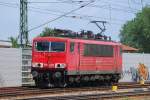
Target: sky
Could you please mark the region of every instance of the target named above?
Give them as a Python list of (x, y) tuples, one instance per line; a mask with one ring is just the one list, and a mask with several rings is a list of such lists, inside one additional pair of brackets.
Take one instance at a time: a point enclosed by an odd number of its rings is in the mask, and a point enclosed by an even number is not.
[[(35, 37), (40, 34), (45, 27), (54, 28), (69, 29), (74, 31), (77, 32), (81, 31), (82, 29), (86, 30), (90, 30), (94, 32), (94, 33), (98, 33), (100, 31), (98, 27), (94, 24), (89, 22), (94, 20), (101, 21), (107, 21), (106, 26), (106, 30), (104, 34), (108, 36), (111, 36), (113, 40), (118, 41), (119, 41), (119, 35), (121, 28), (127, 21), (132, 20), (135, 16), (137, 12), (141, 11), (142, 7), (150, 4), (150, 0), (98, 0), (94, 0), (94, 2), (85, 7), (78, 10), (66, 16), (54, 21), (36, 29), (29, 32), (29, 38), (31, 42), (34, 37)], [(48, 21), (50, 21), (64, 14), (80, 7), (83, 5), (87, 4), (90, 0), (28, 0), (28, 28), (29, 30)], [(19, 6), (20, 0), (0, 0), (0, 13), (1, 11), (0, 18), (0, 40), (7, 40), (11, 36), (17, 37), (19, 34), (19, 28), (20, 10)], [(78, 1), (85, 1), (83, 2), (76, 2)], [(71, 16), (75, 16), (76, 17), (71, 17)]]

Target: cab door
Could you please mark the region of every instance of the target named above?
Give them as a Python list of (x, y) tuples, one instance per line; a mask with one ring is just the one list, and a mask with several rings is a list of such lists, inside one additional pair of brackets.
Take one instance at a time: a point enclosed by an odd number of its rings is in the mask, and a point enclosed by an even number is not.
[(80, 68), (78, 67), (79, 65), (78, 56), (79, 58), (78, 48), (78, 44), (75, 42), (70, 42), (68, 46), (69, 47), (69, 51), (67, 52), (69, 52), (68, 59), (68, 63), (69, 67), (68, 65), (68, 70), (74, 73), (75, 75), (78, 70)]
[(117, 72), (118, 71), (120, 66), (119, 65), (120, 61), (119, 63), (120, 59), (120, 49), (118, 45), (115, 46), (114, 55), (115, 53), (114, 58), (114, 70)]

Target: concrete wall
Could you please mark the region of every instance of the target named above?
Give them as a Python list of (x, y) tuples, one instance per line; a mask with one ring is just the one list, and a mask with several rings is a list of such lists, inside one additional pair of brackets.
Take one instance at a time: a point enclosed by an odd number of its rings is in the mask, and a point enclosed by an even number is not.
[[(31, 76), (27, 74), (26, 76), (21, 76), (23, 75), (30, 72), (30, 68), (29, 65), (31, 65), (32, 64), (28, 64), (28, 68), (27, 67), (27, 71), (25, 67), (27, 66), (22, 63), (27, 60), (30, 62), (31, 62), (31, 57), (28, 58), (28, 59), (25, 57), (31, 56), (31, 52), (26, 52), (22, 53), (22, 49), (8, 48), (0, 48), (0, 87), (7, 87), (20, 86), (24, 84), (32, 84), (32, 78)], [(131, 53), (130, 53), (123, 53), (123, 68), (122, 79), (119, 81), (127, 81), (125, 82), (135, 81), (134, 78), (136, 78), (135, 71), (140, 63), (142, 63), (149, 68), (149, 76), (150, 74), (150, 54)], [(24, 78), (28, 80), (27, 81), (25, 80), (24, 79)], [(150, 80), (150, 77), (147, 79)], [(25, 50), (23, 51), (27, 51), (29, 50)], [(23, 67), (23, 71), (22, 69)]]
[(0, 87), (10, 87), (17, 86), (21, 86), (22, 81), (21, 83), (22, 78), (21, 75), (22, 77), (21, 72), (22, 72), (21, 69), (22, 71), (21, 66), (22, 58), (21, 53), (21, 49), (9, 48), (0, 48)]
[[(136, 53), (123, 53), (123, 70), (122, 79), (119, 81), (137, 81), (136, 78), (137, 78), (136, 71), (138, 67), (139, 63), (143, 63), (147, 68), (148, 66), (149, 72), (149, 76), (150, 74), (150, 54)], [(149, 78), (146, 80), (150, 80), (150, 76)]]

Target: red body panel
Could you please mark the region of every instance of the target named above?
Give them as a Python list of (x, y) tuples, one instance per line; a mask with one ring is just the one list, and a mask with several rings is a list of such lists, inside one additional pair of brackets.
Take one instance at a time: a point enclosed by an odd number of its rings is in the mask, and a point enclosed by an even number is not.
[(34, 42), (37, 41), (35, 42), (40, 41), (54, 41), (55, 42), (56, 41), (61, 42), (65, 42), (67, 41), (62, 39), (48, 38), (43, 38), (45, 39), (41, 38), (37, 38), (39, 39), (33, 41), (32, 56), (33, 54), (32, 59), (32, 63), (43, 63), (44, 65), (43, 69), (54, 69), (55, 67), (55, 63), (66, 63), (66, 49), (65, 47), (65, 52), (58, 52), (60, 53), (54, 52), (40, 52), (35, 50)]
[[(33, 40), (32, 63), (44, 63), (44, 65), (43, 69), (54, 69), (55, 71), (55, 63), (62, 63), (66, 64), (65, 70), (68, 71), (103, 71), (121, 73), (122, 69), (122, 56), (120, 52), (120, 48), (121, 48), (120, 44), (118, 43), (107, 41), (86, 40), (80, 39), (61, 38), (56, 37), (38, 37), (40, 38), (36, 38)], [(109, 45), (113, 46), (114, 51), (113, 55), (114, 53), (113, 57), (88, 57), (83, 55), (84, 49), (84, 44), (94, 44)], [(34, 42), (37, 41), (57, 41), (65, 42), (66, 46), (65, 47), (65, 52), (37, 52), (34, 48)], [(74, 50), (73, 52), (70, 52), (70, 42), (74, 42), (75, 43)]]

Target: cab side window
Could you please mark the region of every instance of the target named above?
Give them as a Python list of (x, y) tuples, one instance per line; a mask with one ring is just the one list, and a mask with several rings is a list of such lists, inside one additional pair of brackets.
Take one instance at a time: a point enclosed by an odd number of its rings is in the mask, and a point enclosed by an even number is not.
[(74, 51), (74, 47), (75, 43), (73, 42), (71, 42), (70, 45), (70, 52), (73, 52)]
[(122, 48), (122, 47), (120, 47), (120, 55), (122, 55), (122, 51), (123, 53)]

